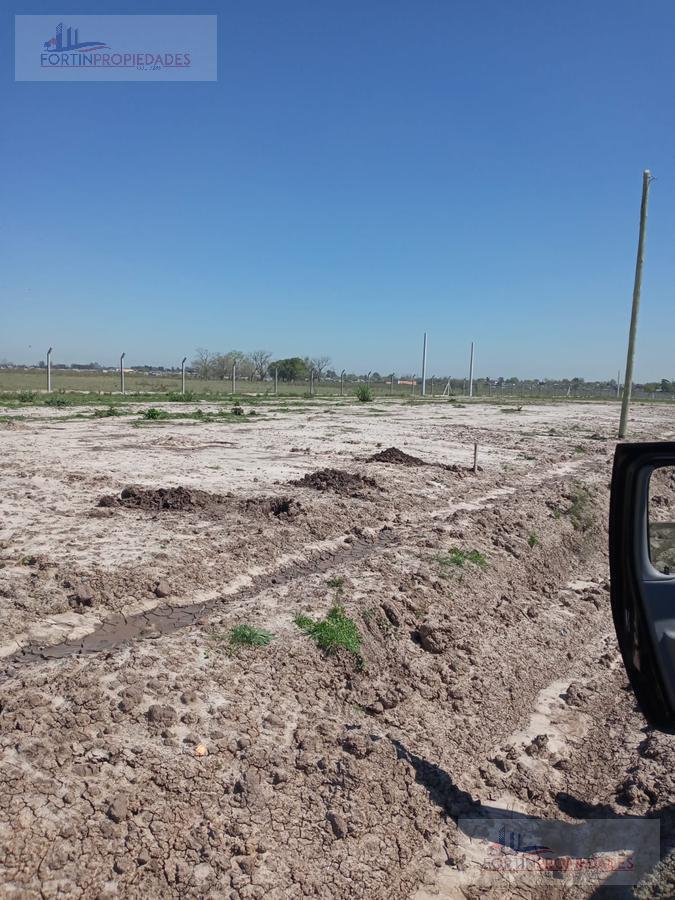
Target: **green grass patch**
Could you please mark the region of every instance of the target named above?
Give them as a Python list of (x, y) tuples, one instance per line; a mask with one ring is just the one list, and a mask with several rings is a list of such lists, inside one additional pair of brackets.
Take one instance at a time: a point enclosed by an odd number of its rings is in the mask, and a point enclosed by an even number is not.
[(346, 615), (344, 608), (339, 605), (335, 605), (323, 620), (316, 620), (302, 614), (297, 615), (294, 619), (295, 624), (312, 638), (320, 648), (330, 653), (334, 652), (339, 648), (344, 648), (350, 652), (362, 663), (361, 648), (362, 639), (355, 621)]
[(61, 408), (72, 405), (70, 400), (66, 397), (60, 394), (48, 394), (43, 401), (43, 405), (48, 407)]
[(116, 407), (112, 405), (108, 405), (104, 408), (94, 410), (93, 417), (97, 418), (116, 417), (124, 414)]
[(220, 653), (224, 650), (230, 657), (243, 648), (254, 648), (267, 646), (273, 639), (273, 635), (265, 630), (246, 624), (240, 624), (225, 632), (213, 630), (209, 637), (218, 644)]
[(229, 644), (232, 649), (235, 650), (241, 647), (254, 647), (267, 646), (273, 639), (272, 634), (262, 629), (246, 624), (240, 624), (231, 629), (229, 633)]
[(540, 544), (540, 540), (536, 532), (532, 531), (528, 533), (528, 545), (532, 548)]
[(143, 419), (148, 420), (161, 420), (170, 418), (171, 414), (165, 410), (160, 409), (155, 407), (151, 407), (146, 409), (142, 416)]
[(488, 568), (488, 562), (485, 556), (476, 549), (465, 551), (459, 548), (452, 548), (445, 554), (439, 554), (436, 558), (443, 576), (446, 576), (449, 570), (454, 567), (459, 568), (464, 568), (467, 562), (472, 564), (484, 571)]
[[(207, 423), (218, 422), (246, 423), (252, 417), (260, 415), (253, 409), (246, 415), (241, 407), (235, 407), (231, 410), (226, 408), (213, 412), (196, 409), (192, 411), (173, 412), (155, 407), (151, 407), (144, 412), (141, 417), (142, 421), (190, 420)], [(237, 413), (237, 409), (242, 410)]]
[(366, 384), (358, 385), (355, 391), (355, 396), (359, 402), (372, 402), (374, 397), (373, 392), (370, 386)]

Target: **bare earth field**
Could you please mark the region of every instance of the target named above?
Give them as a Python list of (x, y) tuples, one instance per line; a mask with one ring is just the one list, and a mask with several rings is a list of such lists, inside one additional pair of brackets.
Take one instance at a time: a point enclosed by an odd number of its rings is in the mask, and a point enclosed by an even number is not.
[[(633, 889), (552, 880), (538, 885), (489, 881), (468, 864), (458, 843), (459, 817), (538, 816), (569, 823), (646, 816), (660, 818), (662, 858), (675, 846), (675, 738), (649, 732), (635, 708), (615, 646), (609, 603), (606, 534), (609, 477), (618, 417), (616, 404), (529, 405), (509, 412), (491, 405), (307, 402), (303, 411), (263, 405), (239, 424), (174, 420), (142, 423), (137, 416), (76, 420), (71, 410), (23, 409), (24, 418), (0, 422), (0, 880), (6, 897), (374, 898), (503, 897), (674, 896), (675, 882), (668, 860)], [(361, 659), (345, 649), (326, 654), (293, 620), (299, 613), (321, 620), (337, 602), (356, 623), (362, 637)], [(632, 439), (674, 439), (672, 410), (637, 405), (632, 416)], [(244, 623), (272, 633), (268, 646), (229, 648), (229, 630)], [(368, 458), (393, 446), (420, 459), (415, 465), (391, 452), (376, 462)], [(480, 443), (479, 472), (470, 472), (473, 441)]]

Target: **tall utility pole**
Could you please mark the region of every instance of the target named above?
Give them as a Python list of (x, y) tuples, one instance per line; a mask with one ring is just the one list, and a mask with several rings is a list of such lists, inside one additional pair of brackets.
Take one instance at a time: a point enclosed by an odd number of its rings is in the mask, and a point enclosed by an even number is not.
[(185, 392), (185, 365), (187, 357), (183, 357), (181, 364), (181, 392), (184, 396)]
[(123, 363), (125, 356), (125, 352), (122, 352), (120, 359), (120, 388), (123, 395), (125, 394), (124, 367), (124, 363)]
[(473, 384), (474, 362), (474, 341), (471, 342), (470, 357), (469, 384), (469, 397), (473, 397)]
[(50, 347), (47, 352), (47, 389), (50, 394), (52, 389), (51, 376), (51, 361), (52, 347)]
[(644, 170), (643, 175), (643, 182), (638, 245), (635, 274), (629, 335), (620, 421), (618, 437), (622, 439), (626, 437), (628, 415), (632, 389), (635, 343), (640, 300), (645, 243), (649, 188), (652, 178), (649, 170)]
[(427, 334), (425, 331), (423, 339), (423, 347), (422, 368), (422, 372), (421, 395), (425, 397), (426, 389), (426, 374), (427, 352)]

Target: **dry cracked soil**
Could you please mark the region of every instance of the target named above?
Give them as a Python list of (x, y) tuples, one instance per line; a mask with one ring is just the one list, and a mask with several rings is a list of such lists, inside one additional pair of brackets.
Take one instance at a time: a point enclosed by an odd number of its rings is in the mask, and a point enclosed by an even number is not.
[[(618, 411), (614, 404), (527, 405), (510, 415), (491, 405), (306, 403), (301, 411), (262, 404), (255, 422), (139, 421), (138, 416), (87, 419), (37, 410), (1, 424), (0, 592), (0, 880), (6, 897), (366, 898), (595, 897), (669, 898), (675, 894), (674, 738), (649, 731), (637, 711), (616, 650), (609, 607), (606, 532), (609, 481)], [(619, 886), (606, 874), (589, 881), (490, 875), (471, 865), (459, 837), (463, 817), (542, 817), (573, 826), (591, 820), (659, 820), (661, 862), (632, 886)], [(295, 620), (300, 614), (320, 621), (334, 606), (342, 607), (362, 637), (360, 650), (323, 650)], [(638, 404), (633, 414), (633, 437), (674, 439), (672, 410)], [(273, 639), (257, 647), (230, 643), (232, 629), (242, 624), (265, 630)], [(471, 473), (474, 441), (479, 444), (480, 470)]]

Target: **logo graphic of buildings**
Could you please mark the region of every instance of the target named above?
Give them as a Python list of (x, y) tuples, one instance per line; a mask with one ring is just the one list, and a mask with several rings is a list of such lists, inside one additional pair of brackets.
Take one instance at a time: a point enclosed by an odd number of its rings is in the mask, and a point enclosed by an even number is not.
[(540, 844), (533, 844), (529, 845), (523, 844), (522, 835), (518, 832), (510, 831), (508, 845), (506, 839), (506, 829), (503, 825), (499, 830), (499, 839), (496, 845), (503, 848), (507, 848), (514, 852), (533, 855), (552, 854), (553, 850), (548, 846)]
[(86, 52), (107, 48), (108, 45), (100, 41), (79, 41), (79, 29), (75, 28), (67, 27), (64, 34), (64, 27), (61, 21), (56, 27), (55, 32), (55, 36), (44, 42), (42, 49), (55, 52), (71, 52), (75, 51)]

